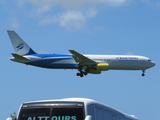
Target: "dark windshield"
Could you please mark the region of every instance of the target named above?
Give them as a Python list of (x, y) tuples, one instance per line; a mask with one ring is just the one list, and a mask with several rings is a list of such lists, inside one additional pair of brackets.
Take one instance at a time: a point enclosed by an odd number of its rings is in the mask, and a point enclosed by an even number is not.
[(56, 109), (52, 109), (52, 113), (51, 120), (84, 120), (83, 117), (83, 109), (81, 108), (54, 108)]
[(21, 109), (21, 110), (18, 120), (84, 120), (84, 115), (83, 108), (32, 108), (30, 109)]

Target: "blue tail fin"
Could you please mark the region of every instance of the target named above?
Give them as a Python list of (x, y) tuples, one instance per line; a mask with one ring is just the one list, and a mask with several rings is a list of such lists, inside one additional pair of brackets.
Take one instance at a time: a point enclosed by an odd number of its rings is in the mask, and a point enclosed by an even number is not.
[(30, 48), (28, 44), (23, 41), (15, 31), (11, 30), (7, 30), (9, 36), (12, 43), (14, 49), (17, 54), (22, 55), (36, 54), (36, 52), (35, 52)]

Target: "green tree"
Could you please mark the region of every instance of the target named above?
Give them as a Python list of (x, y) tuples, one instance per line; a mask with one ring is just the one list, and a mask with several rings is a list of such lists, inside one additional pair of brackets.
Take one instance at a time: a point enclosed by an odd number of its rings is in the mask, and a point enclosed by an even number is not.
[(13, 115), (11, 112), (10, 117), (12, 118), (16, 118), (17, 114), (16, 116), (16, 112), (13, 112)]

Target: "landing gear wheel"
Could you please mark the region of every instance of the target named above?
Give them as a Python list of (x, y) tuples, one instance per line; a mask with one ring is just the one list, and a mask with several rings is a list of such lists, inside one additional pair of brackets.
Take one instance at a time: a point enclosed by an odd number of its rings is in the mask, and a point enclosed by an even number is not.
[(80, 74), (80, 77), (83, 77), (83, 74)]
[(144, 72), (142, 75), (143, 76), (145, 76)]
[(80, 77), (83, 77), (84, 72), (82, 71), (80, 71)]
[(80, 76), (80, 73), (75, 74), (78, 76)]
[(82, 67), (79, 67), (78, 71), (80, 71), (75, 75), (82, 77), (85, 75), (85, 77), (88, 73), (88, 69), (87, 68), (85, 69), (81, 68), (84, 66), (80, 66)]
[(84, 76), (83, 73), (78, 73), (75, 75), (82, 77)]

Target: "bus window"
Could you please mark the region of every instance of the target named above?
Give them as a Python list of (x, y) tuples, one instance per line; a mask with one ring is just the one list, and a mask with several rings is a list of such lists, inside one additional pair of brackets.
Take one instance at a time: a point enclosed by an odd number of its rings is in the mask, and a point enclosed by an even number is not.
[(64, 103), (46, 103), (40, 103), (26, 104), (22, 106), (18, 119), (19, 120), (84, 120), (85, 116), (84, 109), (84, 105), (81, 103), (72, 103), (66, 102)]
[(51, 120), (84, 120), (83, 112), (83, 108), (54, 108), (53, 107), (52, 112)]
[(52, 114), (50, 116), (50, 111), (51, 109), (49, 108), (39, 108), (33, 109), (33, 108), (31, 109), (23, 109), (20, 114), (19, 119), (20, 120), (84, 120), (84, 117), (83, 108), (53, 108), (52, 110)]
[(34, 108), (30, 109), (22, 109), (20, 115), (19, 114), (19, 119), (17, 120), (49, 120), (50, 113), (50, 109), (48, 108), (39, 108), (33, 109)]

